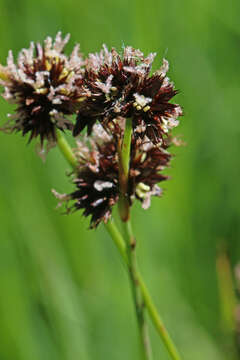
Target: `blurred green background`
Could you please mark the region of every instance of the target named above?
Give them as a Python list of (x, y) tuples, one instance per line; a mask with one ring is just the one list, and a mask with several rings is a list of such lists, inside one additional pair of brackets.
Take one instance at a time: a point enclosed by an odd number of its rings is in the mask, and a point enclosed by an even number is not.
[[(240, 357), (235, 351), (231, 314), (231, 283), (228, 279), (228, 264), (233, 269), (240, 259), (239, 224), (240, 202), (239, 181), (240, 127), (239, 114), (240, 0), (222, 1), (161, 0), (109, 1), (44, 0), (40, 2), (29, 0), (0, 0), (0, 62), (5, 64), (8, 49), (12, 49), (15, 55), (32, 40), (41, 41), (48, 35), (54, 36), (58, 30), (72, 35), (68, 50), (79, 41), (83, 53), (98, 51), (103, 42), (120, 50), (123, 45), (131, 45), (146, 52), (158, 51), (155, 68), (159, 67), (163, 56), (170, 61), (170, 76), (181, 91), (176, 100), (184, 107), (185, 116), (176, 132), (182, 134), (187, 146), (172, 150), (176, 155), (168, 172), (173, 179), (164, 185), (165, 194), (162, 199), (153, 199), (150, 211), (144, 212), (138, 204), (134, 207), (133, 223), (138, 242), (138, 255), (143, 274), (161, 314), (185, 360), (234, 360)], [(88, 231), (88, 223), (78, 212), (71, 216), (61, 216), (61, 212), (55, 210), (56, 202), (50, 191), (53, 187), (61, 193), (73, 189), (64, 173), (70, 168), (55, 148), (51, 151), (45, 164), (36, 156), (34, 144), (26, 146), (27, 140), (18, 135), (0, 134), (0, 360), (46, 360), (139, 359), (137, 329), (128, 280), (118, 253), (102, 226), (96, 231)], [(150, 323), (154, 359), (170, 359)], [(0, 104), (1, 125), (5, 122), (6, 113), (14, 110), (1, 99)], [(220, 297), (216, 267), (217, 255), (221, 293)], [(227, 255), (216, 250), (223, 247), (227, 249)]]

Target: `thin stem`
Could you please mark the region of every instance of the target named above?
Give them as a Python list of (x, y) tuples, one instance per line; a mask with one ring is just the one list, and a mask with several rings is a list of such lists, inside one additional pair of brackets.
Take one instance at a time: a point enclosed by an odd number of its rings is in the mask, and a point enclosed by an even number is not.
[(124, 225), (127, 248), (128, 264), (128, 269), (132, 290), (136, 313), (137, 317), (143, 356), (145, 360), (152, 360), (152, 354), (145, 313), (145, 305), (142, 297), (141, 290), (138, 283), (137, 273), (136, 244), (131, 225), (130, 218), (130, 206), (128, 196), (128, 184), (130, 161), (131, 148), (132, 130), (132, 121), (128, 118), (125, 123), (125, 129), (122, 144), (118, 143), (119, 169), (119, 175), (120, 191), (121, 193), (119, 201), (119, 213)]
[[(141, 289), (146, 308), (147, 308), (151, 319), (158, 333), (165, 345), (172, 360), (182, 360), (175, 346), (162, 321), (154, 304), (142, 277), (139, 271), (137, 275), (139, 286)], [(108, 221), (105, 227), (119, 251), (123, 259), (127, 266), (129, 266), (129, 263), (127, 253), (127, 248), (122, 236), (116, 226), (112, 221)], [(57, 131), (58, 146), (61, 152), (65, 158), (74, 169), (77, 163), (77, 160), (70, 146), (67, 141), (61, 133)]]
[[(147, 288), (141, 275), (138, 270), (137, 276), (138, 282), (141, 289), (142, 295), (147, 309), (151, 319), (159, 335), (164, 343), (169, 354), (172, 360), (181, 360), (181, 358), (162, 320)], [(126, 245), (119, 231), (116, 226), (113, 222), (109, 221), (105, 226), (112, 239), (116, 245), (127, 266), (128, 264), (128, 260), (126, 254), (127, 252)]]
[(129, 264), (126, 249), (126, 245), (122, 237), (122, 236), (116, 226), (112, 220), (110, 220), (105, 224), (104, 224), (107, 231), (114, 242), (123, 259), (125, 264), (127, 265)]
[(121, 158), (124, 174), (128, 179), (129, 168), (129, 164), (131, 147), (132, 129), (132, 122), (130, 118), (128, 118), (126, 119), (124, 135), (122, 146), (122, 149)]
[(159, 314), (157, 309), (154, 304), (147, 288), (141, 275), (139, 273), (138, 279), (144, 300), (150, 316), (154, 324), (156, 329), (165, 345), (171, 358), (174, 360), (181, 360), (181, 359), (180, 355), (163, 322)]
[(57, 138), (57, 142), (58, 146), (61, 151), (63, 155), (71, 166), (72, 166), (73, 169), (75, 169), (77, 165), (77, 160), (71, 148), (66, 139), (61, 132), (57, 130), (56, 133)]
[(135, 250), (136, 244), (135, 238), (133, 234), (130, 218), (128, 221), (123, 223), (125, 229), (127, 244), (127, 250), (129, 262), (128, 266), (131, 283), (136, 312), (139, 327), (141, 342), (143, 349), (144, 359), (152, 360), (152, 353), (145, 314), (145, 303), (141, 291), (139, 284), (137, 265), (136, 252)]
[(130, 160), (131, 145), (132, 131), (132, 122), (130, 118), (126, 119), (123, 141), (121, 142), (119, 139), (118, 146), (119, 168), (119, 176), (120, 192), (120, 196), (118, 204), (119, 212), (122, 221), (128, 221), (130, 214), (130, 209), (129, 202), (126, 196), (128, 187), (129, 166)]

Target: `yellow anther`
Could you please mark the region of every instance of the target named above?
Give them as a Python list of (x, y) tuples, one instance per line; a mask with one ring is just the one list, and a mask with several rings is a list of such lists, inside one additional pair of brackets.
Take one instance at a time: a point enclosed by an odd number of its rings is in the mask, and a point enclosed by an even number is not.
[(68, 70), (65, 68), (63, 68), (63, 69), (60, 76), (59, 75), (59, 80), (63, 79), (64, 78), (69, 74)]
[(137, 104), (136, 109), (140, 111), (141, 109), (142, 111), (142, 108), (139, 104), (138, 106)]
[(58, 64), (60, 59), (58, 56), (55, 56), (54, 59), (55, 63)]
[(139, 198), (142, 199), (145, 197), (145, 193), (142, 193), (141, 190), (137, 189), (136, 188), (136, 193)]
[(145, 199), (146, 197), (147, 192), (149, 192), (151, 188), (147, 185), (141, 182), (141, 183), (138, 184), (136, 189), (136, 193), (139, 198), (141, 199)]
[(148, 186), (148, 185), (141, 182), (138, 184), (138, 188), (145, 192), (151, 191), (150, 190), (150, 186)]
[(143, 111), (146, 112), (149, 110), (150, 110), (150, 106), (148, 105), (144, 107)]
[(0, 70), (0, 79), (5, 81), (9, 80), (9, 78), (7, 74), (8, 73), (1, 72)]
[(59, 91), (60, 93), (64, 95), (68, 95), (69, 94), (69, 90), (68, 90), (65, 88), (61, 88)]
[(79, 97), (77, 100), (77, 102), (83, 102), (86, 98), (84, 95), (83, 97)]
[(46, 70), (49, 71), (50, 71), (52, 67), (52, 63), (47, 59), (45, 61)]
[(74, 74), (74, 72), (72, 71), (70, 72), (69, 73), (67, 77), (67, 79), (70, 79)]
[(137, 101), (136, 103), (135, 101), (133, 104), (134, 107), (137, 107), (138, 105)]
[(40, 89), (36, 89), (35, 92), (38, 94), (45, 94), (49, 91), (48, 90), (47, 88), (38, 88)]
[(0, 63), (0, 79), (5, 81), (8, 80), (9, 80), (9, 75), (8, 73), (2, 65)]
[(148, 155), (144, 152), (141, 157), (141, 162), (142, 164), (145, 160), (147, 156)]

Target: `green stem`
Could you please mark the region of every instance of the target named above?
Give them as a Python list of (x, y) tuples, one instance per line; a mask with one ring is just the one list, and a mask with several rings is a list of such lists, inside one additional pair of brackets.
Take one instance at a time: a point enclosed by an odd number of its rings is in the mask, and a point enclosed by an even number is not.
[(122, 166), (124, 174), (128, 180), (129, 167), (129, 164), (131, 148), (132, 129), (132, 122), (130, 118), (128, 118), (126, 119), (124, 135), (122, 146), (121, 158)]
[(77, 160), (72, 150), (72, 149), (63, 135), (62, 132), (61, 132), (57, 130), (56, 133), (57, 138), (57, 142), (58, 146), (62, 153), (65, 158), (72, 167), (74, 169), (76, 168), (77, 164)]
[[(138, 282), (140, 287), (145, 304), (151, 319), (159, 335), (164, 343), (169, 354), (172, 360), (181, 360), (181, 358), (161, 318), (155, 305), (154, 304), (149, 292), (140, 273), (138, 271), (137, 276)], [(107, 230), (122, 256), (127, 266), (128, 264), (128, 260), (126, 255), (127, 253), (126, 245), (119, 231), (113, 222), (109, 221), (105, 226)]]
[(128, 186), (129, 167), (130, 159), (131, 146), (132, 130), (132, 122), (130, 118), (126, 119), (124, 135), (122, 143), (119, 140), (118, 146), (119, 168), (119, 177), (120, 191), (120, 195), (118, 204), (119, 212), (121, 219), (124, 222), (128, 220), (130, 215), (130, 207), (128, 199), (126, 195), (127, 194)]
[(133, 234), (130, 218), (128, 221), (123, 223), (125, 230), (125, 236), (127, 243), (127, 252), (129, 261), (128, 266), (131, 283), (136, 312), (139, 327), (141, 342), (143, 349), (144, 359), (148, 360), (152, 360), (152, 353), (150, 341), (148, 331), (146, 319), (146, 309), (145, 304), (139, 284), (137, 261), (135, 248), (136, 246), (136, 242), (135, 238)]
[(119, 173), (120, 193), (121, 191), (119, 202), (119, 213), (124, 225), (126, 242), (127, 246), (128, 266), (129, 275), (132, 289), (133, 296), (137, 318), (142, 349), (142, 353), (144, 360), (152, 360), (152, 354), (145, 313), (145, 307), (138, 281), (137, 272), (136, 247), (136, 242), (132, 231), (130, 219), (130, 206), (128, 196), (128, 184), (130, 161), (131, 148), (132, 130), (132, 122), (130, 118), (127, 118), (125, 124), (124, 136), (122, 143), (118, 145), (119, 167)]
[(154, 324), (156, 329), (167, 349), (170, 356), (173, 360), (181, 360), (180, 354), (179, 353), (165, 326), (162, 320), (159, 315), (158, 311), (154, 304), (147, 288), (141, 275), (139, 273), (138, 282), (139, 280), (139, 285), (141, 289), (144, 300), (150, 316)]
[(129, 262), (128, 263), (128, 258), (126, 250), (126, 245), (122, 237), (122, 236), (113, 221), (114, 220), (110, 220), (105, 224), (104, 225), (105, 227), (110, 236), (114, 242), (123, 259), (125, 264), (128, 266)]
[[(139, 285), (141, 289), (146, 308), (147, 308), (151, 319), (157, 331), (165, 345), (167, 349), (172, 360), (182, 360), (174, 344), (163, 323), (153, 302), (146, 286), (142, 278), (140, 273), (138, 271), (138, 279)], [(127, 248), (122, 236), (119, 231), (115, 225), (112, 221), (108, 221), (105, 225), (106, 230), (107, 230), (119, 251), (126, 265), (129, 266), (129, 262), (127, 254)], [(71, 148), (64, 137), (60, 132), (57, 132), (57, 140), (58, 146), (61, 152), (65, 158), (74, 169), (77, 164), (77, 160)]]

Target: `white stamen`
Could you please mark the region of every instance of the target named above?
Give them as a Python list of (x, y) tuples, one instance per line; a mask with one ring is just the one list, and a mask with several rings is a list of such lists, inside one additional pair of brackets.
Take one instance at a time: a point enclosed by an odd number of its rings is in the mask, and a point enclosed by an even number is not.
[(94, 187), (97, 191), (101, 191), (100, 192), (104, 190), (104, 189), (111, 188), (113, 187), (113, 183), (108, 181), (104, 181), (98, 180), (94, 182)]
[[(152, 99), (144, 96), (145, 95), (141, 95), (137, 93), (134, 94), (135, 102), (132, 104), (138, 109), (136, 110), (141, 110), (141, 109), (146, 107), (146, 105), (152, 102)], [(146, 108), (148, 109), (143, 111), (147, 111), (150, 109)]]
[(161, 75), (165, 76), (169, 69), (169, 64), (167, 60), (165, 59), (163, 59), (163, 64), (157, 72), (160, 76)]

